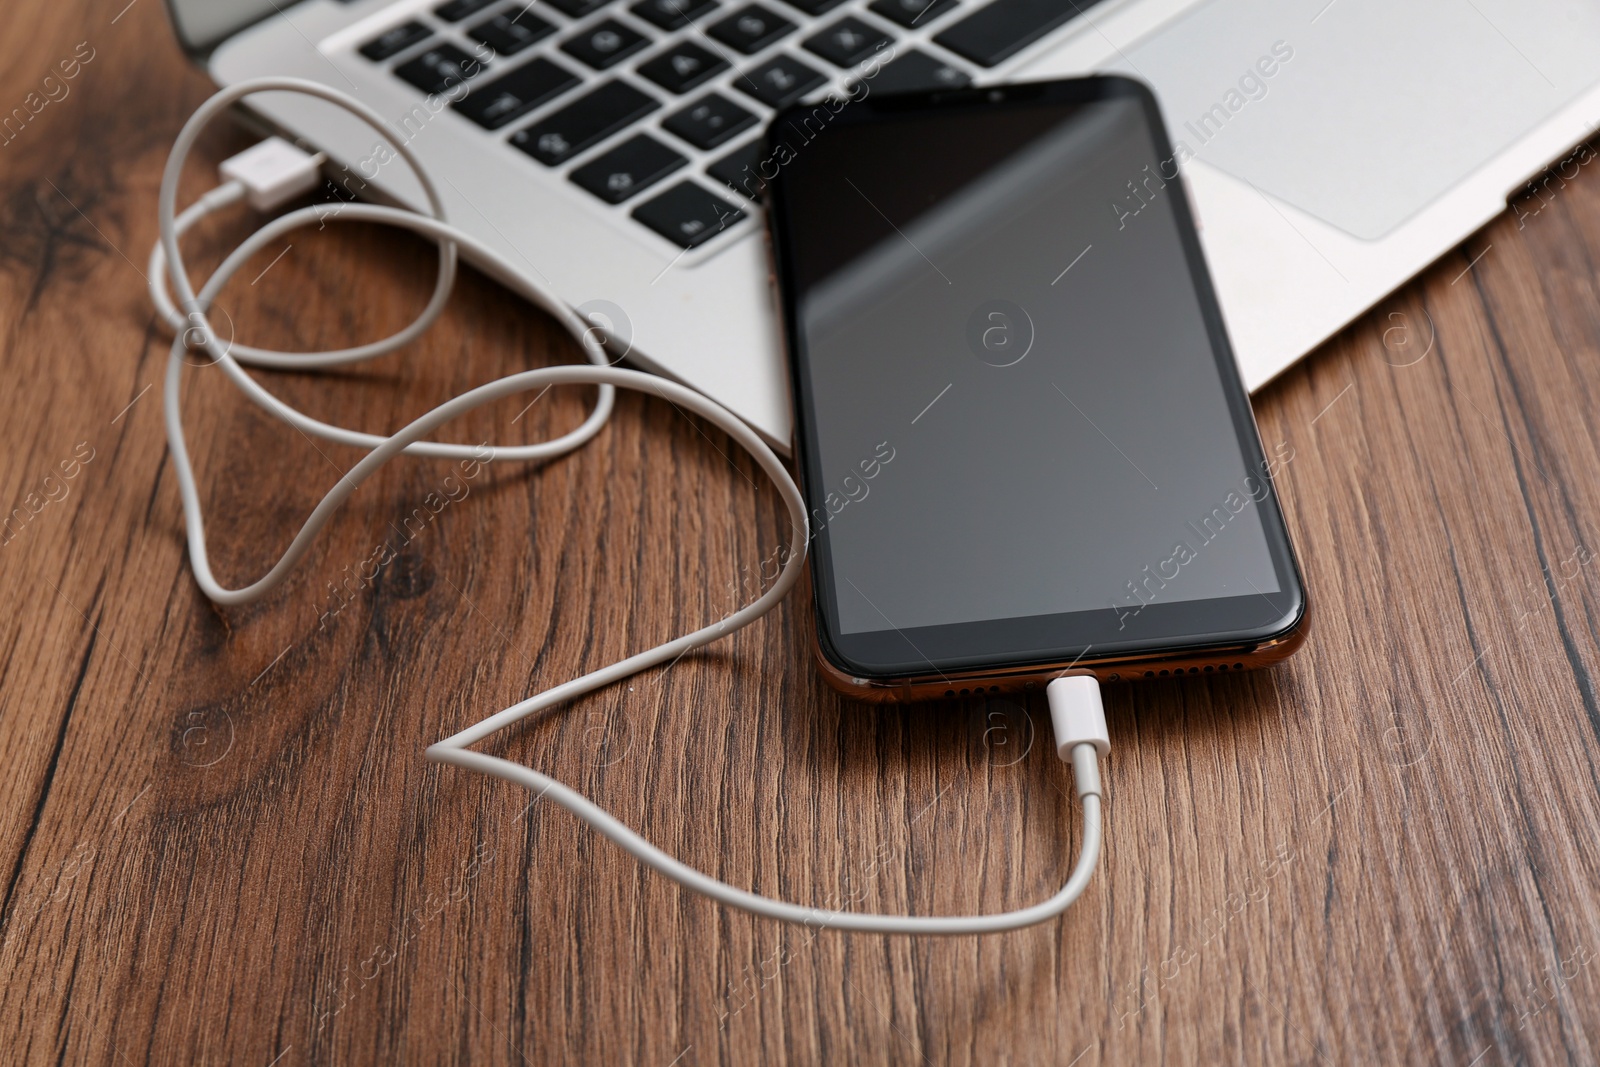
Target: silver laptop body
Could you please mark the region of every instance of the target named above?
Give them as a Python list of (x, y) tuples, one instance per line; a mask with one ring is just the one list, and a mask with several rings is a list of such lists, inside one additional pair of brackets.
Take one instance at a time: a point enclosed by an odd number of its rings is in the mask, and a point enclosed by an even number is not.
[[(634, 362), (691, 384), (739, 414), (779, 448), (788, 449), (791, 415), (758, 207), (762, 170), (782, 163), (757, 148), (776, 105), (877, 91), (1049, 78), (1096, 71), (1132, 73), (1156, 88), (1203, 229), (1202, 238), (1246, 384), (1258, 388), (1503, 210), (1532, 177), (1600, 126), (1600, 4), (1546, 0), (648, 0), (168, 0), (179, 37), (222, 86), (260, 75), (296, 75), (351, 92), (376, 108), (436, 175), (452, 221), (501, 251), (489, 270), (511, 289), (539, 277), (615, 336)], [(422, 205), (417, 184), (375, 134), (341, 111), (289, 94), (261, 94), (249, 106), (266, 125), (330, 155), (329, 177), (357, 196)], [(1154, 189), (1131, 182), (1126, 199), (1106, 209), (1131, 215)], [(803, 151), (805, 131), (796, 131), (789, 150)]]

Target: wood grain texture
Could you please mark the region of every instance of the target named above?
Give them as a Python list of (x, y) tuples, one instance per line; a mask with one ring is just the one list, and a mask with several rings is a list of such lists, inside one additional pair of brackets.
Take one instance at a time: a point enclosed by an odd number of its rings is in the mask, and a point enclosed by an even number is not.
[[(682, 894), (552, 808), (502, 783), (425, 763), (425, 746), (513, 699), (713, 619), (781, 534), (775, 496), (718, 432), (631, 395), (593, 445), (540, 471), (499, 464), (467, 479), (448, 462), (400, 462), (360, 492), (285, 586), (250, 608), (214, 610), (191, 581), (154, 384), (167, 355), (142, 287), (165, 148), (209, 85), (177, 55), (157, 2), (11, 4), (0, 56), (0, 114), (85, 40), (95, 52), (76, 80), (0, 150), (0, 338), (7, 391), (0, 484), (6, 510), (48, 499), (0, 548), (0, 1060), (19, 1063), (1033, 1063), (1562, 1064), (1600, 1061), (1600, 696), (1600, 436), (1600, 179), (1580, 172), (1534, 214), (1500, 220), (1256, 398), (1264, 443), (1294, 449), (1279, 482), (1316, 615), (1307, 648), (1273, 671), (1107, 688), (1114, 733), (1105, 864), (1065, 920), (1006, 937), (910, 940), (788, 930)], [(736, 884), (801, 900), (923, 912), (1012, 908), (1053, 892), (1077, 847), (1077, 818), (1039, 700), (882, 708), (848, 703), (825, 689), (810, 664), (805, 606), (793, 602), (733, 639), (488, 743), (580, 787), (671, 852)], [(295, 235), (288, 253), (247, 267), (221, 300), (242, 339), (320, 348), (393, 330), (425, 300), (433, 256), (410, 238), (349, 226)], [(261, 573), (354, 452), (308, 442), (196, 368), (184, 401), (222, 579)], [(549, 320), (470, 273), (440, 326), (410, 352), (334, 379), (267, 376), (290, 401), (346, 424), (385, 429), (477, 381), (577, 354)], [(587, 397), (576, 389), (479, 413), (455, 427), (456, 440), (539, 440), (579, 421)], [(398, 553), (342, 606), (328, 591), (387, 542)], [(194, 239), (205, 267), (250, 226), (240, 211)], [(246, 138), (219, 130), (201, 142), (192, 187)], [(430, 492), (458, 498), (419, 522)]]

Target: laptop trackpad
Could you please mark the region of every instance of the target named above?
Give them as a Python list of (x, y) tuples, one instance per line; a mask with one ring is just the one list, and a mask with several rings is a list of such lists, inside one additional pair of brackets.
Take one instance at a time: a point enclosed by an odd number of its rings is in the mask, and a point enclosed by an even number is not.
[(1194, 156), (1358, 237), (1377, 240), (1423, 208), (1600, 78), (1600, 14), (1593, 5), (1553, 0), (1209, 0), (1140, 42), (1111, 68), (1142, 77), (1155, 87), (1177, 152)]

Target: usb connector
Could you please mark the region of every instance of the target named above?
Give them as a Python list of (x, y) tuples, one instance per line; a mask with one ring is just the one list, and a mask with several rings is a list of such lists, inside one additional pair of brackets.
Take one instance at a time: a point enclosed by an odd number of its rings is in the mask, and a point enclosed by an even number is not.
[(1076, 675), (1053, 679), (1046, 688), (1058, 757), (1072, 765), (1077, 792), (1080, 798), (1090, 795), (1102, 796), (1098, 759), (1109, 752), (1110, 744), (1099, 684), (1093, 675)]
[(238, 182), (244, 189), (251, 207), (263, 213), (272, 212), (284, 204), (315, 189), (321, 183), (321, 167), (327, 157), (322, 153), (308, 153), (285, 140), (274, 135), (223, 162), (219, 167), (219, 173), (224, 182)]

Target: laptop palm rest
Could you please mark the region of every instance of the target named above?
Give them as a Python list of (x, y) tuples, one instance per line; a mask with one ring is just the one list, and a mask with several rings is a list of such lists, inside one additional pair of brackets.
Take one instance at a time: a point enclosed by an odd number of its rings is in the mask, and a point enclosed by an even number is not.
[(1361, 239), (1380, 239), (1600, 79), (1600, 9), (1552, 0), (1405, 0), (1212, 0), (1191, 10), (1140, 42), (1110, 67), (1150, 81), (1160, 97), (1174, 147)]

